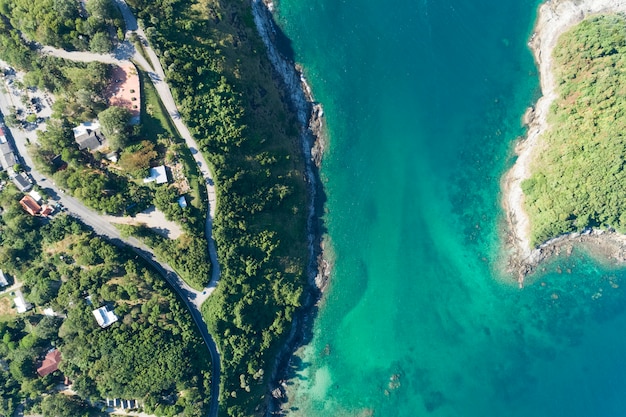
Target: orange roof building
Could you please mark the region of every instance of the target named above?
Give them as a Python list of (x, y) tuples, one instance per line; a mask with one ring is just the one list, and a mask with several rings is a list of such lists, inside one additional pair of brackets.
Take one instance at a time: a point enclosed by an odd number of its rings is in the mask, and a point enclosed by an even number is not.
[(30, 195), (25, 195), (20, 201), (22, 208), (32, 216), (36, 216), (40, 213), (42, 208), (41, 207)]
[(61, 354), (59, 350), (55, 349), (55, 350), (49, 352), (44, 359), (41, 366), (37, 369), (37, 373), (42, 377), (47, 375), (58, 370), (58, 366), (61, 361)]

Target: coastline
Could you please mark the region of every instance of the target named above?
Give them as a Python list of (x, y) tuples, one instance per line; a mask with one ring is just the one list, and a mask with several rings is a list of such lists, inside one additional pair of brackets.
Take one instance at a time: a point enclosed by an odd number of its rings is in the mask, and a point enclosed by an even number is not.
[(306, 296), (303, 305), (294, 316), (291, 330), (283, 347), (277, 356), (269, 381), (266, 416), (273, 415), (281, 410), (287, 394), (284, 382), (290, 366), (290, 360), (296, 349), (306, 341), (307, 335), (311, 330), (313, 319), (316, 314), (318, 301), (329, 282), (332, 263), (325, 255), (323, 238), (324, 230), (321, 218), (323, 214), (325, 195), (320, 179), (319, 172), (326, 144), (324, 133), (324, 112), (321, 104), (315, 101), (312, 91), (303, 74), (302, 68), (282, 53), (276, 40), (278, 28), (273, 18), (274, 6), (272, 0), (251, 0), (252, 13), (257, 30), (266, 47), (267, 54), (288, 103), (296, 115), (300, 128), (300, 141), (305, 161), (305, 174), (308, 196), (307, 237), (308, 255), (307, 274), (308, 286), (305, 290)]
[(606, 13), (626, 12), (626, 3), (620, 0), (548, 0), (540, 6), (537, 19), (529, 44), (539, 71), (542, 97), (524, 114), (524, 124), (528, 126), (527, 135), (516, 144), (515, 151), (517, 159), (514, 165), (504, 176), (502, 182), (503, 197), (502, 202), (506, 215), (507, 229), (507, 246), (511, 247), (507, 270), (515, 275), (520, 287), (523, 286), (524, 278), (535, 270), (539, 263), (548, 258), (563, 251), (571, 251), (571, 246), (574, 242), (591, 243), (595, 246), (602, 246), (607, 256), (626, 261), (623, 254), (626, 249), (626, 237), (613, 232), (598, 230), (587, 230), (581, 233), (571, 233), (552, 239), (533, 249), (530, 244), (530, 222), (524, 207), (524, 195), (520, 184), (530, 176), (530, 169), (534, 152), (541, 146), (540, 135), (549, 128), (547, 119), (551, 105), (557, 97), (556, 84), (552, 70), (552, 52), (560, 35), (590, 15)]

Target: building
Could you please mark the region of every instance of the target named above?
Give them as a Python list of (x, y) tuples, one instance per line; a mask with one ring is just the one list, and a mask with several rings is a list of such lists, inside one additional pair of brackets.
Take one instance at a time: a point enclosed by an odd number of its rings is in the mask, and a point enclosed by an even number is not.
[(67, 168), (67, 164), (64, 160), (63, 162), (61, 155), (56, 155), (50, 162), (55, 172), (60, 170), (64, 170)]
[(24, 210), (30, 214), (32, 216), (36, 216), (40, 214), (42, 210), (42, 208), (30, 195), (26, 195), (20, 200), (20, 204)]
[(17, 311), (19, 314), (24, 313), (29, 310), (33, 308), (32, 304), (26, 301), (20, 289), (15, 292), (15, 296), (13, 300)]
[(42, 196), (36, 191), (35, 190), (31, 190), (29, 193), (29, 196), (33, 198), (38, 204), (40, 204), (42, 200)]
[(31, 187), (33, 186), (31, 180), (27, 174), (23, 172), (19, 174), (14, 176), (13, 176), (12, 180), (21, 192), (26, 192), (33, 188)]
[(51, 206), (47, 205), (43, 205), (42, 207), (42, 211), (40, 212), (40, 216), (43, 217), (47, 217), (54, 212), (54, 208)]
[(6, 170), (13, 167), (18, 161), (16, 157), (10, 144), (5, 141), (0, 143), (0, 164), (2, 169)]
[(104, 306), (97, 309), (92, 312), (98, 323), (100, 327), (105, 328), (116, 322), (118, 318), (112, 311), (108, 311), (107, 307)]
[(144, 179), (144, 183), (155, 182), (158, 184), (168, 183), (167, 173), (164, 165), (161, 166), (150, 168), (150, 176)]
[(137, 69), (134, 64), (128, 62), (118, 66), (114, 66), (112, 70), (112, 80), (105, 93), (110, 106), (114, 106), (126, 108), (130, 112), (131, 116), (130, 124), (135, 125), (140, 123), (141, 99), (141, 92), (139, 76)]
[(5, 287), (9, 285), (8, 280), (6, 276), (2, 270), (0, 268), (0, 288)]
[(177, 201), (180, 207), (182, 208), (186, 208), (187, 206), (187, 204), (186, 199), (184, 195), (181, 195), (178, 199)]
[(84, 122), (74, 128), (73, 129), (74, 137), (79, 147), (79, 150), (87, 149), (89, 151), (93, 151), (99, 148), (104, 143), (105, 139), (100, 130), (100, 125), (98, 121), (94, 121), (90, 122)]
[(61, 362), (61, 354), (58, 349), (54, 349), (47, 354), (44, 359), (41, 366), (37, 369), (37, 373), (42, 377), (43, 377), (58, 370), (59, 363)]

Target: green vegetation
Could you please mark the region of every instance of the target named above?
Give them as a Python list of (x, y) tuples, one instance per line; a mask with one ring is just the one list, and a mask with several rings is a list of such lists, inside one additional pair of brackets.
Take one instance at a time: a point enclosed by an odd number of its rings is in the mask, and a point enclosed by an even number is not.
[(140, 239), (153, 249), (158, 259), (167, 263), (172, 267), (183, 280), (193, 288), (199, 291), (205, 288), (210, 281), (211, 275), (211, 266), (210, 259), (208, 255), (206, 239), (189, 234), (184, 234), (177, 239), (173, 240), (164, 238), (145, 226), (119, 225), (118, 226), (124, 236), (134, 236)]
[(626, 232), (626, 171), (624, 167), (626, 156), (626, 17), (619, 15), (607, 15), (589, 18), (561, 36), (554, 51), (554, 72), (558, 85), (558, 98), (553, 105), (549, 117), (550, 129), (543, 134), (541, 149), (537, 152), (532, 168), (533, 175), (522, 184), (526, 199), (526, 208), (531, 220), (532, 243), (536, 245), (564, 233), (579, 231), (589, 227), (614, 228), (622, 233)]
[[(210, 370), (206, 349), (184, 305), (161, 277), (139, 258), (104, 241), (67, 216), (61, 215), (48, 223), (25, 214), (17, 202), (21, 195), (11, 186), (0, 192), (0, 204), (4, 210), (0, 222), (0, 259), (4, 271), (23, 284), (22, 291), (35, 308), (25, 314), (18, 315), (0, 299), (0, 312), (5, 320), (0, 326), (0, 415), (12, 415), (15, 406), (25, 398), (30, 411), (52, 417), (89, 415), (99, 411), (85, 406), (109, 398), (139, 399), (145, 406), (147, 412), (167, 416), (202, 416), (209, 399)], [(53, 347), (59, 349), (62, 355), (60, 370), (42, 378), (35, 374), (38, 361)], [(98, 327), (91, 310), (104, 305), (112, 307), (119, 320), (105, 329)], [(69, 377), (79, 397), (57, 396), (55, 386), (63, 380), (62, 375)], [(60, 317), (49, 317), (39, 314), (44, 307), (52, 308)], [(42, 397), (41, 393), (53, 394)]]
[[(154, 204), (170, 220), (178, 222), (187, 234), (174, 242), (158, 242), (160, 258), (175, 267), (183, 278), (196, 288), (203, 288), (210, 280), (207, 250), (197, 243), (203, 240), (206, 205), (205, 188), (189, 150), (180, 144), (181, 140), (147, 77), (141, 72), (142, 91), (145, 95), (142, 110), (144, 125), (128, 127), (129, 111), (116, 107), (107, 108), (106, 89), (111, 81), (109, 66), (96, 62), (85, 64), (37, 54), (20, 36), (29, 37), (26, 29), (22, 27), (23, 20), (15, 21), (3, 20), (0, 15), (0, 57), (26, 72), (24, 79), (25, 86), (47, 90), (55, 96), (52, 118), (47, 122), (47, 131), (39, 133), (38, 144), (30, 148), (39, 170), (51, 176), (56, 184), (95, 210), (111, 214), (135, 214)], [(107, 140), (103, 152), (79, 151), (72, 131), (74, 126), (97, 117)], [(96, 18), (106, 28), (113, 11), (106, 9), (111, 6), (117, 14), (117, 9), (110, 0), (91, 0), (86, 3), (89, 23), (93, 26)], [(175, 180), (169, 185), (144, 184), (142, 180), (147, 176), (149, 167), (167, 163)], [(47, 27), (47, 21), (37, 21), (46, 17), (46, 2), (40, 14), (31, 16), (41, 29)], [(103, 157), (107, 150), (120, 150), (118, 163), (110, 162)], [(191, 255), (179, 260), (175, 250), (190, 242), (194, 244), (186, 251)], [(62, 171), (51, 162), (59, 155), (67, 165)], [(185, 195), (189, 206), (181, 209), (176, 201), (180, 195)], [(7, 118), (7, 123), (16, 126), (20, 123), (12, 113)], [(103, 38), (97, 32), (91, 39), (90, 43), (102, 42)], [(64, 5), (69, 0), (62, 0), (59, 4)], [(59, 47), (68, 45), (53, 43)]]
[(122, 34), (123, 20), (119, 11), (110, 0), (92, 0), (82, 3), (84, 7), (84, 13), (76, 1), (68, 0), (0, 0), (0, 31), (10, 25), (30, 40), (46, 45), (51, 45), (59, 48), (85, 50), (90, 49), (95, 52), (110, 52), (116, 39), (111, 38), (110, 33)]
[(129, 144), (129, 134), (128, 129), (131, 117), (130, 111), (122, 107), (112, 106), (98, 114), (98, 120), (100, 123), (102, 128), (102, 132), (105, 136), (107, 138), (109, 149), (116, 151), (125, 147)]
[(131, 0), (145, 27), (145, 32), (160, 57), (181, 112), (211, 164), (218, 186), (218, 209), (214, 230), (222, 272), (220, 286), (204, 306), (204, 314), (221, 352), (223, 365), (221, 408), (222, 415), (237, 416), (260, 415), (268, 376), (276, 354), (286, 338), (294, 312), (300, 305), (305, 282), (306, 244), (306, 193), (303, 175), (304, 164), (299, 147), (296, 122), (286, 107), (275, 84), (263, 45), (252, 23), (250, 6), (247, 2), (207, 0), (195, 2), (187, 0)]

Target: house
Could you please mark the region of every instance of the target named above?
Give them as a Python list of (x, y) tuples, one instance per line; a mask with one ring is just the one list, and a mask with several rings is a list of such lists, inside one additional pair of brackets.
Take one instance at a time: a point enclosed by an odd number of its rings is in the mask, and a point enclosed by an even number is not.
[(107, 307), (104, 306), (97, 309), (92, 312), (98, 323), (100, 327), (105, 328), (116, 322), (118, 318), (112, 311), (108, 311)]
[(105, 158), (110, 161), (116, 163), (118, 162), (119, 156), (116, 150), (105, 155)]
[(168, 183), (168, 180), (165, 166), (161, 164), (161, 166), (150, 168), (150, 176), (143, 179), (144, 183), (147, 183), (155, 181), (157, 184), (161, 184)]
[(105, 95), (108, 99), (109, 105), (126, 108), (130, 113), (131, 117), (130, 122), (131, 125), (136, 125), (140, 123), (141, 99), (141, 92), (139, 76), (137, 69), (134, 64), (128, 62), (112, 68), (111, 75), (112, 80), (105, 92)]
[(87, 149), (89, 151), (93, 151), (99, 148), (104, 143), (105, 139), (100, 130), (100, 125), (98, 121), (94, 121), (90, 122), (84, 122), (74, 128), (73, 129), (74, 137), (79, 147), (79, 150)]
[(67, 168), (67, 164), (64, 160), (63, 162), (61, 155), (55, 155), (50, 162), (55, 172), (57, 171), (64, 170)]
[(35, 190), (31, 190), (29, 193), (30, 198), (31, 197), (39, 204), (41, 203), (42, 199), (41, 195), (36, 191)]
[(19, 174), (14, 176), (13, 176), (12, 180), (21, 192), (26, 192), (32, 189), (32, 183), (30, 179), (26, 173), (23, 172)]
[(15, 296), (13, 300), (16, 307), (17, 312), (20, 313), (24, 313), (29, 310), (33, 307), (31, 303), (27, 302), (24, 298), (23, 294), (20, 289), (15, 292)]
[(37, 373), (42, 377), (43, 377), (58, 370), (59, 363), (61, 362), (61, 354), (58, 349), (54, 349), (47, 354), (44, 359), (41, 366), (37, 369)]
[(32, 216), (36, 216), (40, 214), (42, 209), (42, 208), (30, 195), (26, 195), (20, 200), (20, 204), (24, 210), (30, 214)]
[(5, 140), (5, 142), (0, 143), (0, 164), (4, 170), (11, 168), (17, 163), (17, 159), (10, 144)]
[(5, 287), (9, 285), (8, 280), (6, 276), (2, 270), (0, 268), (0, 288)]
[(181, 195), (178, 199), (177, 201), (180, 207), (184, 209), (185, 208), (187, 207), (187, 203), (184, 195)]
[(41, 217), (47, 217), (54, 212), (54, 208), (52, 206), (48, 205), (43, 205), (40, 214)]

